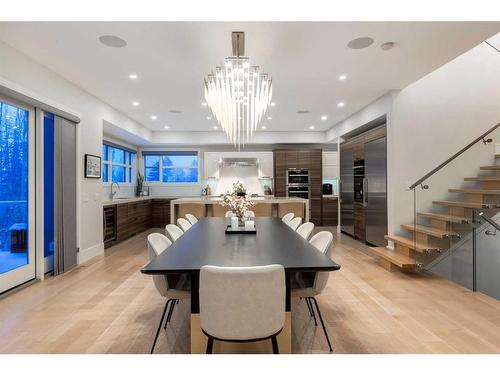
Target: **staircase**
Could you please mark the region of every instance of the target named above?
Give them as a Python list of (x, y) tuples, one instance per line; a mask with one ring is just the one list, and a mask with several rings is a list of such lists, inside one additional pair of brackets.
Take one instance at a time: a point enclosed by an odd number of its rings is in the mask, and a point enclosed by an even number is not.
[[(386, 235), (385, 239), (394, 243), (396, 249), (392, 250), (382, 247), (373, 247), (369, 249), (378, 257), (380, 265), (389, 271), (406, 271), (422, 268), (434, 260), (442, 253), (447, 251), (453, 243), (452, 239), (458, 239), (471, 228), (469, 226), (472, 222), (472, 214), (473, 210), (500, 208), (500, 164), (479, 167), (481, 171), (492, 174), (487, 176), (465, 177), (463, 181), (476, 185), (469, 188), (451, 188), (447, 190), (457, 196), (454, 200), (436, 200), (432, 202), (435, 212), (416, 212), (416, 216), (422, 224), (401, 224), (403, 235)], [(494, 155), (495, 161), (500, 161), (500, 154)]]

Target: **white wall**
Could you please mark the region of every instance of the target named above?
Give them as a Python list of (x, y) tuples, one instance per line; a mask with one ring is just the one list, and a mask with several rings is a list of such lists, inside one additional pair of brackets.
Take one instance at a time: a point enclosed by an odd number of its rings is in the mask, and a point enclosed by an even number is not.
[(78, 143), (77, 148), (78, 158), (77, 173), (79, 192), (79, 199), (77, 203), (78, 217), (78, 245), (80, 249), (79, 262), (83, 262), (93, 256), (103, 253), (102, 222), (102, 180), (84, 179), (82, 167), (85, 153), (101, 155), (102, 147), (103, 121), (122, 126), (132, 132), (143, 134), (149, 133), (142, 126), (93, 96), (11, 47), (0, 41), (0, 78), (14, 83), (27, 91), (31, 91), (50, 100), (52, 105), (69, 108), (75, 113), (79, 114), (81, 121), (77, 128), (77, 135)]

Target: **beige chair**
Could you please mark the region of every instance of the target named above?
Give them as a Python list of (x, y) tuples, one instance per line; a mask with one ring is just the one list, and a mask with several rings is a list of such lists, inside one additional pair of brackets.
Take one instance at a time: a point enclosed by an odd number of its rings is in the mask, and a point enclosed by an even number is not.
[(183, 218), (188, 214), (194, 215), (197, 219), (204, 217), (206, 217), (206, 205), (202, 203), (180, 203), (182, 204), (178, 204), (177, 218)]
[(199, 220), (193, 215), (191, 214), (186, 214), (185, 216), (188, 221), (193, 225)]
[(246, 211), (245, 211), (243, 216), (245, 220), (251, 219), (255, 217), (255, 213), (253, 211), (249, 210), (248, 210)]
[(285, 274), (283, 266), (275, 264), (271, 265), (250, 267), (222, 267), (206, 265), (201, 268), (199, 282), (200, 325), (203, 332), (208, 338), (206, 354), (212, 354), (213, 340), (237, 342), (251, 342), (271, 339), (274, 354), (278, 354), (279, 350), (276, 337), (282, 331), (285, 320)]
[[(313, 301), (315, 306), (323, 329), (330, 351), (333, 351), (327, 331), (318, 305), (315, 297), (321, 293), (326, 286), (329, 276), (329, 272), (318, 272), (314, 274), (314, 280), (311, 286), (300, 280), (300, 273), (296, 273), (296, 280), (297, 286), (292, 286), (292, 296), (296, 298), (304, 298), (307, 304), (310, 314), (313, 316), (316, 326), (317, 324), (314, 310)], [(331, 247), (333, 240), (333, 233), (326, 231), (321, 231), (313, 236), (309, 242), (319, 251), (328, 256), (330, 255)]]
[(286, 214), (282, 217), (282, 221), (287, 224), (293, 219), (294, 215), (293, 213), (288, 213)]
[(309, 238), (309, 237), (314, 229), (314, 224), (310, 222), (306, 222), (308, 223), (304, 223), (297, 228), (296, 232), (306, 240), (310, 239)]
[(290, 202), (288, 203), (279, 203), (278, 206), (278, 216), (281, 218), (285, 215), (290, 212), (294, 214), (294, 216), (302, 217), (306, 217), (305, 212), (305, 205), (304, 203), (296, 202)]
[(177, 221), (177, 225), (184, 231), (182, 232), (187, 232), (192, 226), (190, 222), (187, 220), (183, 218), (179, 218)]
[(288, 226), (295, 231), (296, 231), (298, 227), (299, 227), (302, 222), (302, 218), (300, 217), (294, 217), (293, 219), (288, 222), (287, 223)]
[(270, 203), (257, 203), (252, 206), (252, 210), (255, 214), (256, 217), (271, 217), (272, 215), (272, 204)]
[(166, 231), (172, 240), (173, 243), (185, 233), (177, 226), (173, 224), (167, 224), (165, 228)]
[(212, 204), (212, 216), (215, 217), (225, 217), (225, 214), (227, 210), (227, 208), (219, 204)]
[(226, 211), (224, 216), (227, 218), (235, 217), (237, 215), (234, 212), (230, 211)]
[[(170, 321), (174, 308), (178, 301), (190, 298), (189, 283), (188, 279), (185, 276), (178, 278), (176, 284), (173, 288), (165, 275), (156, 275), (152, 276), (154, 284), (159, 294), (167, 299), (151, 350), (150, 353), (153, 354), (154, 350), (168, 306), (171, 304), (165, 325)], [(149, 257), (150, 261), (154, 260), (159, 255), (168, 249), (172, 242), (165, 236), (159, 233), (151, 233), (147, 238)]]

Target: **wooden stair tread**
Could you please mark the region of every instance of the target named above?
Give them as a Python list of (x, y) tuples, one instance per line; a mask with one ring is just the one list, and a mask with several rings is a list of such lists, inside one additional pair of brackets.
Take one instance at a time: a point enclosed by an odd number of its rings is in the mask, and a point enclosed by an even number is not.
[(476, 209), (487, 208), (490, 206), (487, 204), (479, 203), (475, 202), (471, 202), (451, 201), (434, 201), (431, 203), (438, 205), (442, 205), (454, 207), (460, 207)]
[(473, 194), (494, 195), (500, 195), (500, 190), (491, 189), (450, 189), (447, 191), (456, 193)]
[(467, 181), (500, 181), (500, 176), (482, 176), (478, 177), (465, 177), (464, 180)]
[(407, 224), (403, 224), (400, 226), (404, 229), (417, 232), (426, 234), (434, 237), (441, 238), (446, 238), (452, 235), (456, 235), (456, 234), (448, 231), (444, 231), (439, 229), (427, 226), (421, 225)]
[(370, 250), (377, 255), (401, 268), (413, 268), (417, 265), (415, 261), (406, 255), (393, 251), (383, 247), (370, 247)]
[(468, 223), (470, 219), (465, 217), (455, 216), (447, 214), (442, 214), (427, 212), (418, 212), (417, 214), (418, 216), (427, 218), (432, 219), (440, 220), (448, 222), (461, 223)]
[(488, 166), (482, 166), (481, 165), (480, 170), (500, 170), (500, 165), (492, 165)]
[(408, 248), (419, 252), (430, 251), (440, 251), (441, 249), (435, 246), (428, 245), (420, 243), (415, 243), (413, 239), (401, 236), (393, 235), (386, 235), (383, 237), (387, 240), (392, 241), (397, 244), (399, 244)]

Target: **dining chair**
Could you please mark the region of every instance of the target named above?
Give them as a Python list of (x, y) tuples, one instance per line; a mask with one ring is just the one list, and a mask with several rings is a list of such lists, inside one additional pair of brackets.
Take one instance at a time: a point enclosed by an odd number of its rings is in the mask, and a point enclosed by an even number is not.
[(285, 273), (283, 265), (273, 264), (264, 266), (244, 267), (223, 267), (208, 265), (203, 266), (200, 271), (199, 282), (199, 301), (201, 329), (208, 338), (206, 353), (212, 354), (214, 340), (233, 342), (252, 342), (264, 340), (271, 340), (274, 354), (280, 354), (276, 337), (283, 328), (285, 320)]
[(246, 211), (245, 211), (243, 216), (244, 216), (245, 220), (246, 219), (254, 218), (255, 217), (255, 213), (253, 211), (249, 210), (248, 210)]
[(172, 241), (173, 243), (185, 233), (179, 227), (174, 224), (167, 224), (165, 228), (166, 231), (170, 237)]
[[(170, 321), (174, 308), (178, 301), (190, 298), (189, 282), (186, 276), (182, 276), (178, 278), (173, 288), (169, 285), (169, 281), (165, 275), (153, 275), (152, 277), (155, 286), (160, 295), (167, 299), (158, 327), (150, 353), (153, 354), (156, 343), (168, 308), (169, 310), (167, 317), (166, 324)], [(147, 239), (149, 256), (150, 261), (154, 260), (159, 255), (168, 249), (168, 248), (172, 243), (165, 235), (158, 233), (153, 233), (148, 235)]]
[(296, 232), (306, 240), (310, 239), (309, 238), (309, 237), (314, 229), (314, 223), (309, 222), (305, 222), (307, 223), (304, 223), (297, 228)]
[(188, 214), (185, 215), (186, 219), (193, 225), (199, 220), (193, 215), (188, 213)]
[[(296, 286), (292, 285), (292, 296), (298, 298), (304, 298), (310, 313), (314, 320), (316, 326), (317, 326), (316, 315), (315, 317), (314, 307), (315, 305), (328, 345), (331, 353), (333, 351), (328, 334), (316, 299), (315, 297), (323, 291), (327, 283), (329, 275), (329, 272), (315, 272), (312, 284), (307, 284), (300, 280), (296, 280)], [(309, 242), (313, 246), (319, 251), (329, 257), (333, 238), (333, 233), (326, 231), (321, 231), (313, 236)], [(296, 273), (297, 279), (300, 278), (300, 273)]]
[(293, 219), (294, 215), (295, 214), (291, 212), (286, 214), (282, 217), (282, 221), (286, 223), (287, 223), (291, 220)]
[(302, 218), (300, 217), (295, 217), (288, 222), (286, 224), (295, 231), (296, 231), (299, 226), (302, 222)]
[(177, 221), (178, 226), (185, 232), (190, 229), (192, 225), (191, 224), (189, 221), (183, 218), (179, 218)]
[(230, 218), (236, 216), (236, 214), (232, 211), (226, 211), (225, 216), (226, 218)]

